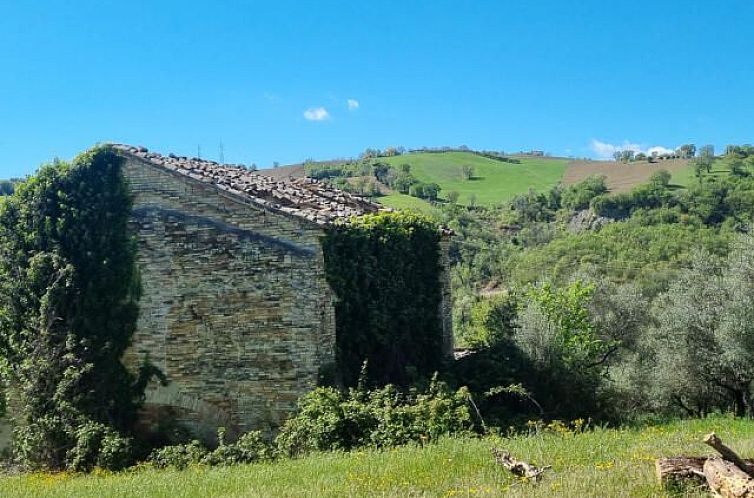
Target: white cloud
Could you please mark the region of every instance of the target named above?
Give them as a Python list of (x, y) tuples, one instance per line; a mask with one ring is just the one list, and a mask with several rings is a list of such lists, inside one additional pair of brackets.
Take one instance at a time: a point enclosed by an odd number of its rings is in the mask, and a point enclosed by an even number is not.
[(615, 152), (630, 150), (638, 153), (642, 152), (647, 155), (651, 155), (655, 152), (659, 155), (673, 153), (675, 149), (671, 149), (661, 146), (653, 146), (648, 148), (640, 144), (630, 142), (626, 140), (621, 144), (612, 144), (593, 139), (590, 144), (590, 148), (595, 155), (600, 159), (612, 159)]
[(323, 121), (329, 119), (330, 115), (327, 110), (323, 107), (317, 107), (305, 110), (303, 114), (304, 118), (310, 121)]
[(592, 140), (590, 144), (590, 148), (599, 159), (612, 159), (615, 152), (627, 150), (640, 151), (642, 147), (638, 144), (632, 143), (625, 141), (619, 145), (602, 142), (598, 140)]
[(645, 152), (647, 155), (651, 155), (655, 153), (656, 152), (658, 156), (659, 155), (668, 154), (672, 154), (676, 151), (674, 149), (670, 149), (662, 146), (654, 146), (650, 148)]
[(347, 105), (349, 110), (352, 111), (357, 109), (361, 106), (360, 105), (359, 101), (354, 99), (347, 99)]

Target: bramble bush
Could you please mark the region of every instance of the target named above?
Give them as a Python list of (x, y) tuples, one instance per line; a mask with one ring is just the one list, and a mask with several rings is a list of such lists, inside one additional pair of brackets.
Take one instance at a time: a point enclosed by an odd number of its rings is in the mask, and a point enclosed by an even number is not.
[(198, 441), (193, 440), (185, 444), (166, 446), (153, 451), (148, 459), (151, 464), (158, 468), (165, 468), (170, 467), (178, 469), (184, 469), (192, 465), (220, 466), (224, 465), (245, 464), (267, 460), (273, 457), (272, 447), (264, 439), (259, 431), (251, 431), (244, 434), (234, 443), (229, 444), (225, 442), (224, 429), (220, 428), (218, 432), (219, 445), (215, 450), (209, 450)]
[(452, 391), (434, 376), (426, 392), (402, 392), (392, 385), (369, 391), (361, 387), (342, 392), (329, 387), (321, 387), (301, 398), (297, 415), (291, 418), (285, 423), (275, 441), (276, 448), (281, 455), (294, 456), (314, 451), (347, 450), (362, 447), (385, 448), (416, 442), (423, 443), (433, 441), (444, 435), (459, 434), (471, 431), (473, 427), (466, 388)]
[(394, 447), (414, 442), (423, 444), (434, 441), (443, 436), (470, 433), (473, 428), (467, 388), (452, 391), (435, 376), (425, 391), (410, 390), (404, 393), (391, 384), (372, 391), (365, 389), (362, 381), (357, 388), (340, 391), (331, 387), (320, 387), (303, 396), (299, 401), (297, 414), (286, 421), (274, 441), (267, 443), (259, 432), (253, 431), (242, 435), (235, 443), (225, 444), (223, 431), (219, 432), (219, 446), (212, 452), (197, 441), (179, 445), (167, 446), (154, 451), (149, 458), (150, 463), (159, 468), (172, 467), (182, 469), (194, 464), (216, 466), (267, 460), (278, 457), (293, 457), (317, 451), (350, 450), (363, 447), (380, 448)]

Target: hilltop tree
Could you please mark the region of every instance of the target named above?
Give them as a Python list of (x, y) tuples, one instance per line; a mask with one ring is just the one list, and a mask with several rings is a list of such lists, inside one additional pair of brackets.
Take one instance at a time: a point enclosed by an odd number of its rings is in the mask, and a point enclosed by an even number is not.
[(705, 145), (700, 150), (699, 157), (702, 167), (707, 171), (705, 172), (710, 173), (715, 158), (714, 145)]
[(693, 144), (685, 144), (680, 146), (677, 151), (679, 155), (683, 158), (689, 159), (694, 157), (696, 153), (696, 146)]
[(6, 180), (0, 180), (0, 196), (12, 195), (14, 191), (14, 184), (12, 181)]

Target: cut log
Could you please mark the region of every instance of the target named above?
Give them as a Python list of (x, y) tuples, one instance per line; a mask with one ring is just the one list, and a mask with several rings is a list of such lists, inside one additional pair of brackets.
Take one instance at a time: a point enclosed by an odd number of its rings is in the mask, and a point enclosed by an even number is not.
[(669, 458), (661, 458), (656, 461), (656, 474), (659, 482), (663, 485), (667, 485), (673, 482), (683, 482), (689, 480), (697, 481), (699, 484), (703, 484), (705, 479), (703, 468), (706, 458), (702, 457), (671, 457)]
[(492, 451), (494, 457), (497, 463), (513, 473), (515, 476), (526, 478), (536, 482), (544, 471), (551, 468), (551, 466), (539, 467), (534, 466), (526, 462), (518, 460), (512, 457), (508, 451), (493, 448)]
[(754, 498), (754, 479), (732, 462), (716, 457), (710, 458), (704, 463), (703, 470), (708, 484), (713, 492), (724, 498)]
[(723, 444), (719, 437), (713, 432), (704, 437), (704, 443), (715, 449), (721, 456), (725, 460), (732, 463), (749, 476), (754, 478), (754, 468), (742, 459), (732, 450)]

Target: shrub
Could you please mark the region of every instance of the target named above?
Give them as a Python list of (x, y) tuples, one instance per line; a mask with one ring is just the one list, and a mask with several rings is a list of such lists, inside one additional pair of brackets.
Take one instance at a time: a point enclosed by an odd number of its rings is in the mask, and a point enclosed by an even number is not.
[(158, 468), (163, 468), (172, 467), (178, 469), (184, 469), (191, 465), (198, 464), (207, 456), (208, 450), (198, 441), (194, 440), (186, 444), (167, 446), (153, 451), (148, 460), (150, 461), (152, 465)]
[(438, 382), (435, 376), (425, 392), (402, 392), (392, 385), (366, 392), (362, 387), (343, 392), (327, 387), (319, 388), (303, 397), (299, 402), (299, 412), (285, 423), (275, 441), (277, 448), (282, 455), (293, 456), (315, 451), (346, 450), (367, 446), (380, 448), (396, 446), (412, 442), (422, 443), (436, 440), (443, 435), (464, 433), (471, 430), (472, 426), (468, 403), (468, 391), (464, 388), (451, 392), (444, 383)]
[(265, 441), (259, 431), (251, 431), (241, 435), (235, 443), (229, 444), (225, 442), (225, 430), (221, 427), (218, 431), (219, 446), (215, 449), (210, 451), (196, 439), (185, 444), (166, 446), (152, 452), (148, 459), (151, 464), (158, 468), (165, 468), (170, 467), (178, 469), (184, 469), (192, 465), (220, 466), (251, 463), (272, 458), (273, 454), (271, 446)]
[(582, 210), (588, 208), (592, 199), (600, 195), (604, 194), (608, 191), (604, 176), (591, 176), (580, 182), (570, 186), (565, 189), (562, 194), (562, 206), (572, 210)]

